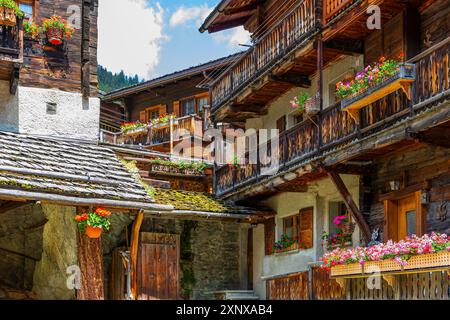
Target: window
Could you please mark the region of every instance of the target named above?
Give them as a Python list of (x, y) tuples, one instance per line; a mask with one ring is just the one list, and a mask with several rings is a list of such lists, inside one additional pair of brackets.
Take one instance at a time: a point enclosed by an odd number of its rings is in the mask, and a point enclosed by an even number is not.
[[(386, 222), (384, 232), (385, 241), (391, 240), (395, 241), (399, 241), (406, 238), (406, 237), (414, 234), (420, 236), (421, 236), (425, 233), (426, 210), (421, 203), (421, 191), (419, 191), (409, 195), (403, 195), (396, 197), (391, 197), (384, 201), (385, 211), (385, 220)], [(400, 193), (403, 191), (397, 191)]]
[(159, 118), (160, 114), (159, 109), (155, 110), (150, 110), (149, 112), (149, 116), (150, 120), (156, 119)]
[(186, 116), (194, 114), (196, 114), (195, 109), (195, 99), (186, 99), (188, 100), (183, 100), (181, 103), (182, 116)]
[(291, 239), (298, 241), (300, 248), (304, 249), (308, 249), (313, 248), (313, 209), (309, 208), (300, 211), (298, 215), (291, 216), (283, 219), (283, 234), (284, 234)]
[(336, 234), (340, 232), (339, 228), (334, 224), (334, 219), (338, 216), (348, 215), (347, 209), (344, 203), (342, 202), (330, 202), (329, 205), (329, 233), (332, 234)]
[(286, 131), (287, 124), (286, 120), (286, 116), (284, 116), (280, 118), (277, 121), (277, 129), (279, 130), (279, 134), (281, 134)]
[(25, 0), (20, 0), (19, 2), (18, 0), (19, 7), (24, 13), (24, 19), (28, 20), (32, 20), (34, 16), (34, 1), (32, 0), (27, 1)]
[(198, 111), (199, 114), (203, 114), (203, 112), (205, 108), (208, 104), (208, 97), (201, 97), (197, 99)]

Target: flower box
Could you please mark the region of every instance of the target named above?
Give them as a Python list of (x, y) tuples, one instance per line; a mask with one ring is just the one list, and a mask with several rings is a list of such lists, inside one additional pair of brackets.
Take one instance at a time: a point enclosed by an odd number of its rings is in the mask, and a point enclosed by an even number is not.
[(171, 166), (162, 164), (151, 164), (150, 167), (150, 172), (154, 173), (167, 174), (171, 174), (189, 176), (205, 176), (204, 172), (200, 172), (200, 171), (193, 168), (184, 168), (182, 169), (175, 166)]
[(400, 271), (402, 270), (402, 267), (397, 261), (393, 260), (385, 260), (381, 261), (373, 261), (365, 262), (364, 267), (363, 265), (363, 270), (365, 274), (381, 273), (385, 272)]
[(362, 265), (358, 263), (353, 263), (355, 264), (349, 264), (339, 265), (332, 267), (330, 272), (331, 276), (332, 277), (336, 277), (354, 275), (362, 275), (363, 273), (363, 269)]
[(405, 64), (400, 64), (399, 70), (395, 75), (369, 88), (363, 92), (341, 100), (341, 109), (349, 113), (355, 121), (358, 121), (357, 111), (362, 108), (381, 99), (386, 96), (400, 89), (404, 91), (408, 98), (411, 99), (411, 86), (415, 79), (415, 66), (412, 64)]
[(10, 8), (0, 7), (0, 25), (9, 26), (15, 26), (17, 22), (17, 20), (16, 13), (14, 8)]
[(142, 127), (141, 128), (131, 129), (133, 130), (128, 130), (122, 134), (125, 136), (138, 136), (143, 135), (148, 133), (148, 127)]
[(440, 253), (418, 255), (410, 258), (404, 268), (404, 270), (409, 270), (429, 268), (450, 267), (450, 252), (438, 252)]

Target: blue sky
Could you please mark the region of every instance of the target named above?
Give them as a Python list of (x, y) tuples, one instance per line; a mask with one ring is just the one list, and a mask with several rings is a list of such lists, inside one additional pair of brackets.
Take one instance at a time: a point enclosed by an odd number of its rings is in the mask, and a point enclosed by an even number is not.
[(207, 33), (201, 34), (198, 29), (204, 19), (220, 0), (100, 0), (99, 15), (99, 63), (105, 66), (113, 72), (118, 72), (122, 69), (128, 74), (137, 74), (141, 77), (149, 79), (222, 57), (245, 49), (237, 44), (249, 42), (248, 33), (241, 28), (237, 28), (211, 35)]

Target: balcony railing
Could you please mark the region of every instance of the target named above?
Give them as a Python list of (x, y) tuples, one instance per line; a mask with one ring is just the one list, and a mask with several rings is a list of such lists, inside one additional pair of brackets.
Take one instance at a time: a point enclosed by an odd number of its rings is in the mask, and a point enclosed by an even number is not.
[(7, 58), (7, 60), (15, 60), (23, 58), (23, 23), (22, 19), (18, 19), (15, 26), (0, 26), (0, 51), (1, 59)]
[(260, 74), (266, 71), (272, 66), (274, 61), (285, 55), (314, 32), (316, 25), (316, 0), (303, 0), (283, 19), (277, 24), (264, 36), (257, 40), (253, 47), (246, 52), (241, 58), (230, 66), (212, 85), (212, 110), (217, 109), (226, 99), (239, 90), (246, 84)]
[(355, 2), (355, 0), (324, 0), (323, 9), (324, 11), (323, 16), (325, 24), (329, 22), (345, 9)]
[(440, 271), (421, 273), (414, 273), (391, 276), (390, 283), (380, 277), (378, 282), (373, 279), (361, 278), (349, 279), (340, 283), (334, 279), (330, 279), (330, 273), (324, 269), (314, 266), (309, 271), (268, 279), (266, 287), (268, 300), (366, 300), (448, 300), (450, 297), (450, 289), (447, 271)]
[[(450, 95), (450, 85), (449, 81), (450, 69), (449, 57), (450, 41), (448, 40), (421, 54), (408, 62), (414, 62), (416, 69), (416, 80), (413, 86), (413, 100), (408, 100), (404, 91), (400, 89), (366, 106), (359, 110), (359, 119), (358, 123), (346, 112), (341, 110), (341, 104), (337, 103), (321, 112), (315, 121), (308, 120), (288, 130), (280, 135), (279, 144), (279, 173), (288, 172), (289, 168), (301, 162), (306, 162), (330, 150), (341, 147), (353, 140), (363, 138), (377, 133), (390, 127), (395, 123), (435, 104), (439, 99)], [(225, 166), (219, 167), (216, 172), (216, 191), (218, 195), (222, 195), (253, 183), (270, 178), (261, 174), (261, 165), (258, 158), (258, 164), (248, 164), (235, 169)], [(267, 156), (272, 155), (271, 145), (267, 149)]]
[(170, 143), (172, 136), (175, 143), (178, 139), (176, 135), (177, 132), (188, 133), (192, 136), (195, 134), (197, 125), (203, 126), (202, 118), (196, 115), (191, 115), (175, 119), (172, 126), (168, 123), (154, 126), (150, 125), (148, 130), (146, 130), (143, 134), (130, 136), (121, 132), (115, 133), (101, 129), (100, 137), (100, 141), (106, 143), (121, 145), (149, 146), (153, 146)]

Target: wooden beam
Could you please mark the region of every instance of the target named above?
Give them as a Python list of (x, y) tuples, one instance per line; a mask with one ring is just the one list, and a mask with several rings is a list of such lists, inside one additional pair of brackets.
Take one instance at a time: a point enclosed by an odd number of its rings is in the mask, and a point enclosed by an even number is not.
[(323, 43), (325, 44), (324, 45), (325, 49), (331, 49), (340, 51), (345, 54), (351, 54), (349, 55), (360, 54), (364, 54), (364, 43), (362, 40), (344, 39), (334, 39)]
[[(77, 300), (105, 300), (104, 289), (104, 281), (103, 258), (101, 239), (90, 239), (83, 232), (77, 231), (78, 257), (78, 262), (81, 274), (80, 281), (81, 286), (77, 293)], [(77, 211), (81, 212), (82, 208), (77, 207)]]
[(223, 23), (219, 24), (216, 24), (209, 27), (208, 30), (209, 33), (213, 33), (224, 30), (240, 26), (244, 24), (250, 17), (252, 13), (253, 12), (249, 12), (249, 15), (244, 16), (240, 18)]
[(339, 174), (333, 171), (327, 170), (328, 175), (334, 184), (341, 195), (347, 208), (352, 214), (354, 218), (361, 230), (365, 241), (368, 243), (371, 241), (371, 233), (370, 228), (352, 197), (345, 184)]
[(130, 251), (131, 255), (130, 259), (131, 267), (131, 271), (130, 275), (131, 279), (131, 289), (133, 298), (136, 299), (138, 292), (137, 293), (138, 281), (137, 264), (138, 258), (139, 238), (140, 230), (142, 223), (144, 219), (144, 213), (140, 212), (136, 217), (132, 228), (131, 241), (130, 245), (131, 247)]
[(0, 206), (0, 214), (3, 214), (15, 209), (19, 208), (23, 206), (31, 204), (33, 202), (22, 202), (12, 201), (8, 201), (6, 202)]
[(311, 86), (311, 82), (308, 76), (304, 75), (300, 75), (295, 73), (287, 73), (283, 75), (271, 75), (269, 80), (273, 81), (287, 84), (292, 85), (297, 87), (308, 88)]
[(10, 92), (13, 96), (14, 95), (16, 94), (19, 82), (20, 71), (20, 67), (18, 67), (14, 66), (11, 72), (10, 87)]
[(223, 11), (224, 15), (242, 14), (246, 14), (246, 13), (250, 14), (253, 12), (247, 12), (249, 11), (253, 11), (257, 9), (261, 1), (256, 1), (258, 2), (251, 3), (247, 5), (245, 5), (241, 7), (228, 8)]

